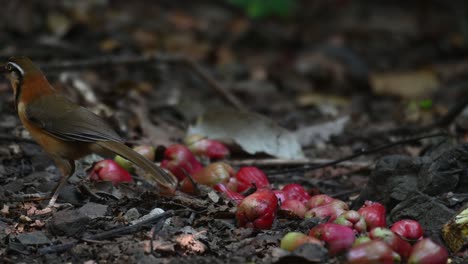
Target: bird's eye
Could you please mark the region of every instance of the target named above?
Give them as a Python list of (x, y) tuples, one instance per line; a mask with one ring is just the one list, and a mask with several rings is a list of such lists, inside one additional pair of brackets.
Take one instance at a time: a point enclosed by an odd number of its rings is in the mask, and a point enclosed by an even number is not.
[(9, 63), (6, 67), (7, 70), (11, 72), (13, 69), (11, 65)]

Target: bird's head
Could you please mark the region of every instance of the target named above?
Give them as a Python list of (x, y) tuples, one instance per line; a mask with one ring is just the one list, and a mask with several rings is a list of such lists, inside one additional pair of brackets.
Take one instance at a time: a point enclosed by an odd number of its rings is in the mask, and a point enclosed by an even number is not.
[(25, 57), (11, 57), (6, 64), (0, 66), (0, 73), (3, 73), (10, 82), (12, 86), (16, 102), (17, 102), (23, 87), (24, 80), (29, 76), (33, 75), (35, 73), (41, 73), (38, 67), (34, 65), (34, 64), (29, 58)]

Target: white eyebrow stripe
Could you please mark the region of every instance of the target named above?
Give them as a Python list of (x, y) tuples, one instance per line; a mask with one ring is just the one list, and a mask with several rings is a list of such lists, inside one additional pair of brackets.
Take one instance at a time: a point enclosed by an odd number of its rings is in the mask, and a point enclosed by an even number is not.
[(17, 64), (13, 62), (9, 62), (10, 64), (14, 66), (17, 70), (19, 70), (22, 76), (24, 76), (24, 70)]

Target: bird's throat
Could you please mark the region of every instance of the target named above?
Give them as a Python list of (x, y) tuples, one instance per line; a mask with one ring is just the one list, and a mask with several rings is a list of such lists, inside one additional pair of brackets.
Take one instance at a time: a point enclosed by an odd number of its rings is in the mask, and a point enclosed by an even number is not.
[(17, 105), (21, 102), (26, 103), (30, 103), (41, 97), (56, 93), (56, 92), (52, 87), (44, 76), (39, 74), (37, 75), (31, 75), (24, 78), (22, 83), (18, 83), (15, 96), (17, 99), (16, 103)]

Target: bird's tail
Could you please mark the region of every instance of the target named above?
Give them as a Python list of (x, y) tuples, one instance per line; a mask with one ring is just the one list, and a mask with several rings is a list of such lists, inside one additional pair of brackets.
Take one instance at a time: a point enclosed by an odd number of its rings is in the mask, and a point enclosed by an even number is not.
[(159, 184), (171, 190), (175, 190), (177, 185), (177, 181), (174, 176), (172, 176), (166, 172), (161, 168), (132, 149), (125, 145), (121, 143), (113, 141), (98, 141), (97, 144), (103, 148), (123, 157), (130, 161), (145, 171), (146, 171), (146, 177), (151, 179), (155, 181)]

